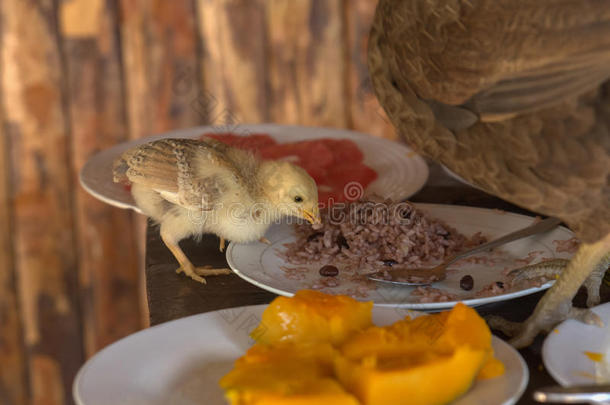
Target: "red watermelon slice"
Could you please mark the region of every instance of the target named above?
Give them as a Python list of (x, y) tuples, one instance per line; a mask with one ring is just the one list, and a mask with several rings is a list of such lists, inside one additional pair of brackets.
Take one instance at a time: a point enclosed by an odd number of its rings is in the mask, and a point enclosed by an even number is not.
[(267, 134), (238, 135), (233, 133), (209, 133), (204, 135), (238, 148), (258, 151), (263, 159), (278, 160), (286, 160), (303, 167), (312, 177), (318, 186), (319, 201), (321, 205), (326, 206), (339, 202), (352, 201), (363, 196), (362, 192), (377, 178), (377, 173), (363, 163), (363, 153), (354, 142), (348, 139), (334, 139), (326, 138), (286, 143), (278, 143)]

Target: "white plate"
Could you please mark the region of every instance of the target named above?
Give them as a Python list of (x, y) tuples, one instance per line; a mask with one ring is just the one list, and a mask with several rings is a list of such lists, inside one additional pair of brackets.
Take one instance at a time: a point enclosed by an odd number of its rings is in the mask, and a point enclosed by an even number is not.
[[(476, 256), (491, 256), (496, 262), (493, 266), (470, 264), (451, 268), (457, 268), (457, 272), (451, 272), (444, 281), (433, 284), (433, 287), (457, 295), (459, 300), (471, 306), (475, 306), (509, 299), (530, 294), (548, 288), (553, 283), (547, 283), (543, 286), (518, 290), (501, 295), (474, 299), (473, 294), (484, 286), (502, 279), (501, 274), (505, 268), (515, 268), (523, 266), (519, 261), (525, 258), (532, 252), (539, 252), (532, 263), (544, 258), (570, 258), (573, 254), (564, 252), (557, 252), (553, 240), (567, 240), (573, 237), (572, 232), (565, 227), (559, 227), (548, 233), (534, 236), (507, 244), (490, 253), (483, 253)], [(310, 263), (308, 272), (304, 272), (301, 280), (289, 279), (281, 267), (302, 267), (289, 264), (281, 257), (280, 252), (285, 249), (283, 245), (295, 241), (293, 226), (285, 224), (271, 226), (266, 235), (273, 245), (267, 245), (259, 242), (243, 245), (231, 243), (226, 252), (228, 264), (242, 278), (262, 288), (277, 294), (290, 296), (300, 289), (312, 288), (323, 279), (317, 271), (324, 263)], [(444, 221), (466, 235), (471, 235), (480, 231), (491, 240), (531, 224), (534, 218), (527, 216), (495, 210), (471, 207), (431, 204), (415, 204), (419, 208), (430, 216)], [(340, 283), (338, 287), (321, 289), (328, 293), (349, 295), (361, 300), (373, 300), (377, 305), (395, 306), (421, 310), (438, 310), (452, 307), (457, 301), (427, 303), (419, 303), (411, 295), (414, 287), (390, 285), (386, 283), (358, 282), (349, 280), (349, 273), (341, 277), (341, 271), (339, 277)], [(475, 287), (470, 291), (465, 291), (459, 288), (459, 280), (466, 274), (472, 275), (475, 281)]]
[[(563, 386), (584, 385), (598, 383), (610, 383), (610, 303), (606, 303), (591, 309), (602, 319), (606, 327), (598, 327), (584, 324), (574, 320), (568, 320), (563, 322), (552, 332), (548, 335), (543, 345), (542, 354), (544, 364), (551, 376)], [(602, 353), (605, 357), (600, 361), (592, 361), (584, 352)]]
[[(321, 128), (267, 124), (239, 125), (229, 131), (237, 134), (266, 133), (280, 143), (320, 138), (349, 139), (353, 140), (364, 154), (364, 163), (376, 171), (379, 177), (364, 190), (364, 196), (376, 194), (399, 201), (405, 199), (414, 194), (424, 185), (428, 177), (428, 167), (424, 160), (403, 144), (361, 133), (342, 129)], [(137, 145), (165, 138), (197, 138), (205, 133), (228, 132), (226, 128), (222, 130), (218, 127), (203, 126), (169, 132), (120, 144), (99, 153), (90, 158), (80, 172), (80, 181), (84, 189), (97, 198), (109, 204), (122, 208), (130, 208), (139, 212), (129, 191), (122, 185), (113, 182), (112, 167), (114, 160), (125, 151)]]
[[(77, 375), (73, 387), (74, 400), (79, 405), (220, 405), (225, 404), (222, 391), (218, 384), (219, 379), (232, 368), (234, 361), (244, 353), (251, 344), (248, 334), (258, 323), (265, 305), (260, 305), (216, 311), (184, 318), (147, 329), (116, 342), (98, 353), (84, 365)], [(476, 382), (472, 389), (454, 404), (465, 405), (487, 405), (514, 404), (524, 391), (528, 380), (528, 370), (521, 356), (510, 346), (495, 336), (492, 341), (496, 355), (506, 366), (506, 373), (498, 378)], [(378, 325), (386, 325), (405, 317), (405, 312), (387, 308), (373, 308), (373, 321)]]

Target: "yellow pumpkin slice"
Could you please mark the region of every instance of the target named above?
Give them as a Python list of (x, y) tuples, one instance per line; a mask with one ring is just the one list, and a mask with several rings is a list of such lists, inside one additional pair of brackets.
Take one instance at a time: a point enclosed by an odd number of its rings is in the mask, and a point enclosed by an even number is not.
[(486, 352), (465, 346), (457, 349), (450, 355), (425, 352), (419, 357), (410, 354), (403, 356), (379, 357), (367, 357), (357, 361), (348, 359), (344, 357), (336, 357), (336, 373), (343, 386), (360, 400), (363, 405), (436, 405), (447, 404), (465, 393), (471, 386), (486, 356)]
[(494, 378), (503, 375), (505, 371), (505, 367), (503, 363), (499, 360), (492, 354), (488, 354), (487, 359), (483, 365), (477, 376), (477, 380), (482, 380)]
[(301, 345), (284, 344), (273, 346), (256, 344), (246, 354), (236, 361), (234, 369), (221, 379), (220, 384), (225, 391), (225, 396), (231, 405), (324, 405), (328, 404), (347, 405), (358, 405), (358, 401), (339, 384), (334, 377), (333, 366), (333, 361), (337, 351), (329, 344)]
[(310, 343), (319, 342), (335, 344), (339, 344), (354, 333), (371, 325), (371, 318), (372, 302), (360, 302), (346, 296), (325, 294), (317, 291), (307, 290), (300, 290), (292, 297), (279, 297), (269, 304), (263, 314), (260, 324), (251, 334), (252, 338), (261, 343), (269, 344), (281, 342), (295, 342)]
[(468, 390), (479, 373), (483, 369), (482, 378), (489, 378), (503, 373), (503, 365), (493, 358), (493, 350), (491, 344), (491, 334), (485, 322), (473, 309), (458, 303), (452, 310), (400, 321), (386, 327), (372, 327), (349, 338), (340, 348), (341, 356), (336, 356), (335, 369), (339, 381), (365, 405), (372, 405), (388, 403), (405, 404), (442, 404), (452, 401)]

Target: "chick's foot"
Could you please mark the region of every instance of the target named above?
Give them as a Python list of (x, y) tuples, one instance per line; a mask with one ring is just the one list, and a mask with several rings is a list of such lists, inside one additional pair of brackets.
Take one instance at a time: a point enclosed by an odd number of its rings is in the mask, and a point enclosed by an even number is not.
[(203, 284), (207, 284), (205, 278), (197, 274), (195, 270), (195, 268), (192, 264), (190, 265), (183, 265), (176, 269), (176, 273), (178, 274), (183, 273), (195, 281), (199, 282)]
[(211, 266), (203, 266), (199, 267), (195, 267), (194, 271), (197, 275), (205, 277), (206, 276), (211, 276), (220, 275), (231, 274), (232, 272), (230, 269), (226, 268), (214, 268)]
[(180, 267), (175, 271), (178, 273), (183, 273), (192, 279), (203, 284), (206, 284), (206, 279), (203, 277), (219, 275), (230, 274), (233, 272), (227, 268), (213, 268), (212, 266), (208, 266), (196, 267), (191, 264), (187, 264)]
[(540, 300), (531, 316), (522, 324), (510, 322), (496, 316), (486, 317), (491, 328), (502, 331), (508, 335), (513, 337), (509, 343), (518, 348), (528, 346), (540, 332), (548, 332), (560, 322), (566, 319), (575, 319), (588, 324), (601, 326), (602, 322), (598, 316), (588, 309), (581, 309), (572, 307), (572, 300), (581, 285), (585, 285), (589, 288), (600, 287), (596, 279), (599, 273), (599, 279), (610, 263), (610, 234), (600, 241), (592, 244), (582, 244), (578, 251), (559, 276), (556, 282)]
[[(192, 279), (203, 284), (206, 284), (205, 276), (227, 274), (231, 273), (231, 269), (223, 268), (216, 269), (209, 266), (195, 267), (187, 257), (179, 246), (174, 235), (168, 231), (162, 224), (161, 226), (160, 235), (165, 244), (172, 253), (180, 265), (180, 267), (175, 271), (178, 273), (183, 273)], [(221, 243), (224, 244), (224, 239), (221, 238)]]

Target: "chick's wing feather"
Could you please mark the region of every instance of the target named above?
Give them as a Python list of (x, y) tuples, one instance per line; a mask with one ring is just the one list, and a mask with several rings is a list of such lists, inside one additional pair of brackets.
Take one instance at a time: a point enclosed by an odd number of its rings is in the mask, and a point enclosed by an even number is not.
[(240, 182), (240, 174), (235, 165), (227, 156), (228, 147), (219, 142), (184, 139), (165, 139), (146, 144), (135, 148), (124, 153), (115, 165), (115, 179), (121, 177), (121, 169), (128, 181), (149, 187), (158, 192), (162, 197), (171, 202), (190, 209), (208, 209), (221, 198), (222, 194)]

